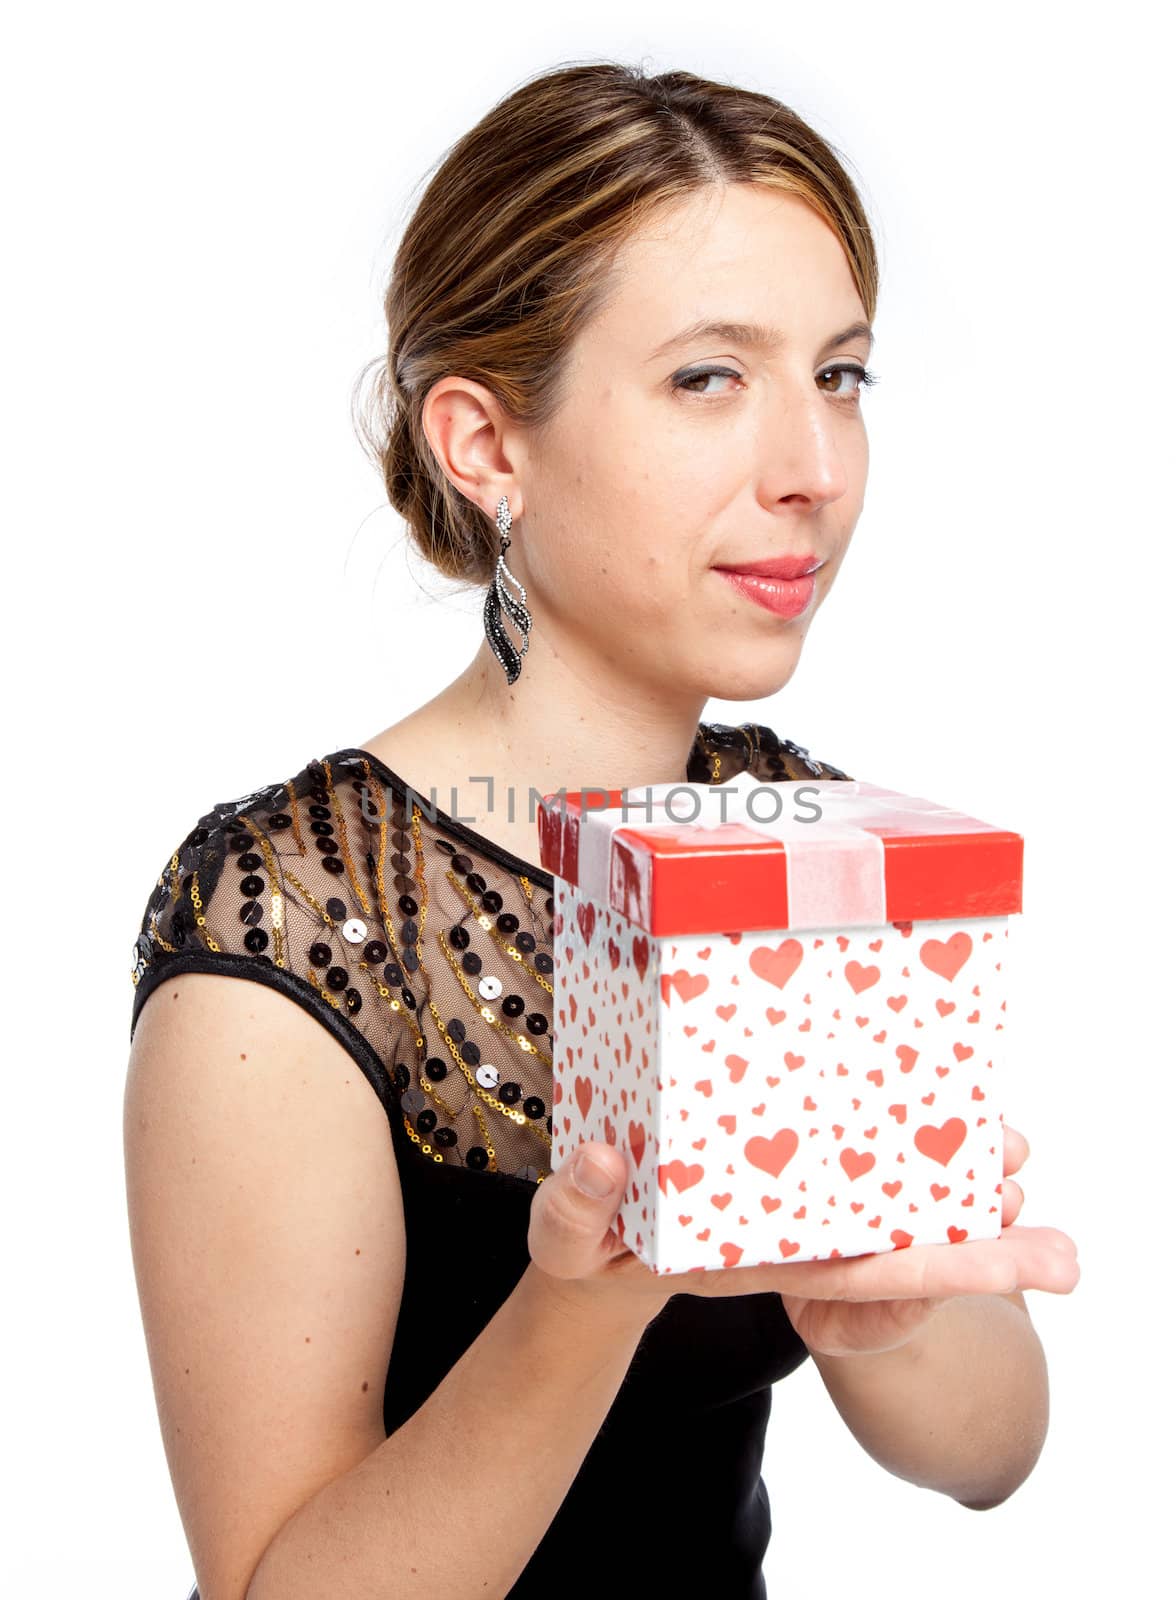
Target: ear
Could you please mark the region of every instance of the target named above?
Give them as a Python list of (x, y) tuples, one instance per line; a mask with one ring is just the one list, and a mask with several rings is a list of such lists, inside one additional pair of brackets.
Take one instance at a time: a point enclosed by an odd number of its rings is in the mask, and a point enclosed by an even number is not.
[(517, 470), (522, 452), (521, 434), (491, 391), (484, 384), (458, 376), (447, 376), (433, 384), (422, 406), (422, 427), (439, 465), (455, 488), (494, 522), (500, 498), (507, 496), (515, 519), (522, 513), (522, 492)]

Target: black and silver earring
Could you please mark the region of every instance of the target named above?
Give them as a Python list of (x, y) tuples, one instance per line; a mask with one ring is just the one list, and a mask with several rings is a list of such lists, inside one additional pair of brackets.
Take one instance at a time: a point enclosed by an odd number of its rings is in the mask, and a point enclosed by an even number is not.
[[(508, 498), (504, 495), (497, 505), (497, 525), (501, 535), (501, 546), (495, 568), (494, 578), (487, 590), (484, 607), (484, 627), (490, 646), (505, 672), (508, 683), (514, 683), (521, 673), (523, 657), (527, 651), (532, 618), (526, 606), (526, 589), (506, 566), (505, 553), (510, 544), (509, 532), (512, 522)], [(501, 615), (504, 610), (521, 635), (521, 643), (517, 648), (505, 631)], [(508, 581), (518, 589), (517, 599), (506, 587)]]

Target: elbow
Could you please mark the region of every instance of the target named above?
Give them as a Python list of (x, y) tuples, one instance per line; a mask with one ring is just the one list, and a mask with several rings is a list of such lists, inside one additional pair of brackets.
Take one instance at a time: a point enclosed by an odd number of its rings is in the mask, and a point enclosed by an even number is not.
[(993, 1509), (1005, 1503), (1007, 1496), (1001, 1498), (982, 1500), (960, 1500), (956, 1502), (967, 1509), (975, 1511), (984, 1511)]
[(956, 1496), (957, 1503), (966, 1509), (977, 1511), (987, 1511), (1005, 1504), (1017, 1491), (1030, 1474), (1026, 1472), (1007, 1492), (982, 1498), (972, 1498), (964, 1499)]

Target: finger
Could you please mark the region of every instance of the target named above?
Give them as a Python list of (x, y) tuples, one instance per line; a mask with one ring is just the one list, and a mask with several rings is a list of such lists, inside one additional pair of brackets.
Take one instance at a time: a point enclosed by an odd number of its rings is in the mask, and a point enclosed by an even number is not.
[(1067, 1294), (1077, 1283), (1079, 1274), (1074, 1243), (1057, 1230), (1013, 1225), (996, 1240), (969, 1240), (954, 1244), (919, 1245), (875, 1254), (748, 1270), (747, 1291), (751, 1290), (750, 1278), (766, 1272), (766, 1283), (778, 1291), (819, 1298), (866, 1300), (948, 1297), (965, 1294), (1007, 1294), (1025, 1287)]
[(1018, 1171), (1027, 1159), (1029, 1152), (1029, 1145), (1024, 1135), (1006, 1123), (1004, 1127), (1004, 1161), (1003, 1170), (1005, 1175)]
[(1024, 1194), (1022, 1189), (1015, 1179), (1006, 1177), (1002, 1186), (1002, 1230), (1014, 1223), (1023, 1206)]
[(1017, 1223), (1003, 1230), (1005, 1234), (1019, 1237), (1027, 1235), (1063, 1255), (1076, 1259), (1077, 1249), (1076, 1242), (1061, 1230), (1043, 1226), (1027, 1227)]
[(556, 1278), (580, 1278), (598, 1270), (615, 1252), (616, 1238), (610, 1229), (624, 1192), (626, 1170), (622, 1153), (600, 1141), (589, 1141), (543, 1182), (532, 1201), (528, 1234), (529, 1257), (539, 1269)]

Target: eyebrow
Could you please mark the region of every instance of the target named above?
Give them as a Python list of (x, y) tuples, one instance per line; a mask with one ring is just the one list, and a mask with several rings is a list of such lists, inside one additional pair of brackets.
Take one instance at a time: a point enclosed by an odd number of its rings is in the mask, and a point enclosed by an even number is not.
[[(704, 338), (712, 338), (735, 344), (769, 350), (778, 348), (786, 342), (779, 330), (754, 322), (742, 322), (702, 319), (675, 334), (657, 347), (647, 359), (652, 361), (674, 347)], [(868, 323), (856, 321), (829, 338), (817, 353), (817, 360), (822, 359), (833, 350), (855, 338), (865, 337), (871, 351), (874, 344), (874, 334)]]

